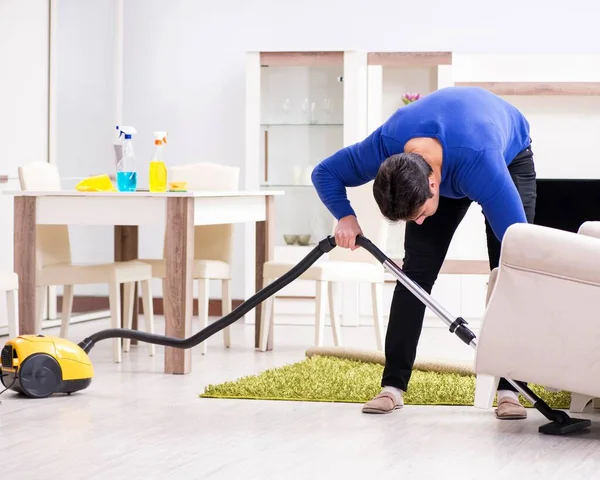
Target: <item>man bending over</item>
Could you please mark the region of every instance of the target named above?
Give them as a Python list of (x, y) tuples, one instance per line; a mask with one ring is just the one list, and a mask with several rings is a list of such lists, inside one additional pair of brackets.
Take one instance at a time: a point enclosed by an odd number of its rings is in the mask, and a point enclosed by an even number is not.
[[(498, 267), (501, 241), (506, 230), (511, 224), (533, 222), (536, 196), (536, 177), (528, 122), (517, 109), (497, 96), (483, 89), (467, 87), (449, 87), (437, 91), (399, 109), (382, 125), (361, 142), (342, 149), (320, 163), (313, 171), (312, 180), (321, 200), (338, 221), (335, 232), (338, 247), (354, 249), (356, 236), (362, 233), (359, 222), (346, 194), (346, 187), (360, 186), (374, 179), (373, 195), (383, 215), (388, 221), (406, 221), (404, 272), (430, 294), (455, 231), (473, 201), (481, 206), (485, 219), (490, 269)], [(385, 343), (386, 363), (381, 381), (382, 391), (362, 407), (364, 413), (388, 413), (403, 406), (403, 395), (409, 383), (422, 327), (425, 305), (397, 281), (391, 305)], [(505, 379), (500, 379), (496, 417), (503, 419), (526, 418), (526, 411), (519, 402), (516, 389)]]

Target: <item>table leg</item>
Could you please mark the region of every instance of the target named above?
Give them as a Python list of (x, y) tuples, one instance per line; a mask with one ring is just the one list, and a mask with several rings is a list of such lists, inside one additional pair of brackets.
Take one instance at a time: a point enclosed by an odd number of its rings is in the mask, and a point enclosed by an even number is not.
[[(273, 253), (272, 233), (273, 229), (272, 212), (273, 214), (273, 197), (268, 195), (265, 199), (266, 215), (265, 221), (256, 222), (256, 255), (255, 278), (255, 288), (257, 292), (263, 288), (263, 266), (266, 261), (272, 259)], [(262, 311), (262, 304), (255, 306), (255, 348), (259, 348), (261, 324), (260, 322)], [(267, 345), (267, 350), (272, 350), (273, 346), (273, 331), (271, 331), (268, 338)]]
[[(128, 261), (138, 259), (138, 225), (127, 225), (125, 226), (115, 226), (114, 231), (114, 259), (116, 262), (123, 261)], [(138, 286), (136, 281), (134, 289), (134, 296), (135, 300), (134, 305), (132, 323), (132, 329), (138, 329), (138, 318), (139, 312), (138, 303)], [(124, 286), (121, 284), (120, 289), (121, 318), (124, 318)], [(139, 342), (133, 338), (130, 343), (134, 345)]]
[[(191, 336), (191, 323), (193, 303), (192, 275), (194, 252), (194, 199), (182, 197), (168, 197), (167, 202), (166, 237), (165, 241), (166, 253), (166, 289), (163, 293), (166, 329), (166, 335), (181, 338), (185, 338)], [(172, 373), (185, 374), (191, 372), (191, 349), (184, 350), (166, 346), (165, 353), (165, 373)]]
[(36, 312), (36, 200), (36, 196), (15, 196), (14, 201), (14, 269), (19, 277), (19, 334), (36, 334)]

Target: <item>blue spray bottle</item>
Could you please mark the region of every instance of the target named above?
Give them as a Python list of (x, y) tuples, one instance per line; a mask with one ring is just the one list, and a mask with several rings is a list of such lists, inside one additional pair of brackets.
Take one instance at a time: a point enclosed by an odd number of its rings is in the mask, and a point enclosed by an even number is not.
[(119, 137), (124, 134), (124, 138), (122, 144), (122, 155), (117, 164), (117, 171), (116, 175), (117, 183), (117, 189), (122, 192), (132, 192), (136, 191), (137, 185), (137, 172), (135, 168), (135, 156), (131, 135), (137, 133), (136, 128), (129, 126), (116, 126), (120, 133)]

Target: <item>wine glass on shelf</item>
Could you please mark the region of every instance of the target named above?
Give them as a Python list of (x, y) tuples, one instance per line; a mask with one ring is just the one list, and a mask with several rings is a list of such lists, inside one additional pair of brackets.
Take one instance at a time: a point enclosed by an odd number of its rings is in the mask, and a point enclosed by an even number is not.
[(290, 98), (286, 98), (283, 103), (282, 109), (283, 109), (284, 114), (284, 118), (283, 123), (285, 124), (290, 123), (289, 120), (289, 115), (291, 104)]
[(324, 123), (327, 124), (331, 123), (331, 99), (327, 98), (326, 97), (323, 101)]
[(303, 119), (305, 124), (308, 124), (310, 119), (309, 114), (309, 99), (305, 98), (303, 102), (301, 107), (303, 115)]

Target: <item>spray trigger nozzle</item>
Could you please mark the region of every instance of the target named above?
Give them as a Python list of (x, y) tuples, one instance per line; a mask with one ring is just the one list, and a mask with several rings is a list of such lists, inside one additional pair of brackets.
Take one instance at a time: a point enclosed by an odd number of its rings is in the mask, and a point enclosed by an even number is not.
[(119, 138), (123, 135), (125, 135), (125, 139), (131, 139), (131, 135), (133, 134), (137, 134), (137, 132), (135, 128), (131, 126), (120, 126), (122, 127), (117, 126), (116, 129), (120, 131)]
[(167, 132), (153, 132), (153, 134), (155, 138), (155, 143), (156, 145), (160, 145), (164, 143), (167, 143)]

